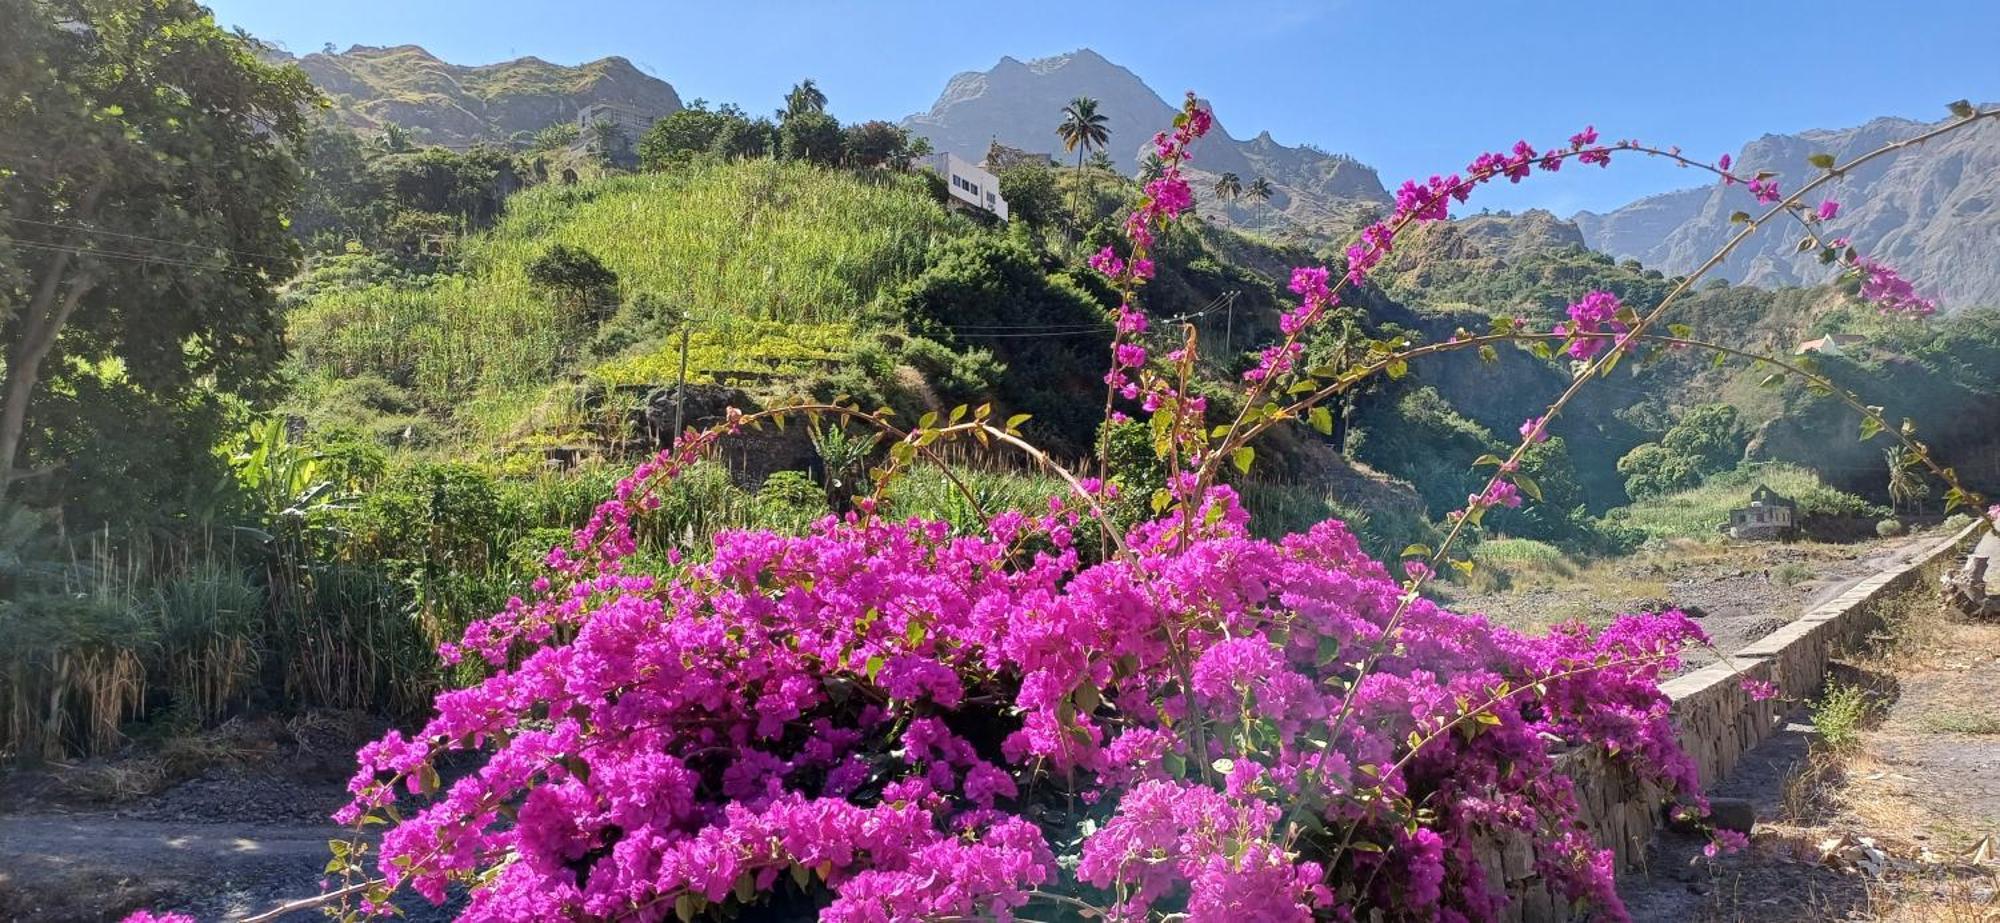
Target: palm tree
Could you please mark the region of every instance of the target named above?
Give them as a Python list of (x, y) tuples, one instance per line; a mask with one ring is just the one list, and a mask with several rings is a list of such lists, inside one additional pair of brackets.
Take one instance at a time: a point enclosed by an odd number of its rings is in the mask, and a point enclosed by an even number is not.
[(1164, 174), (1164, 163), (1156, 153), (1148, 152), (1142, 160), (1139, 173), (1139, 178), (1142, 184), (1158, 179)]
[(1888, 491), (1892, 500), (1892, 509), (1897, 511), (1913, 509), (1918, 513), (1922, 513), (1922, 500), (1928, 496), (1929, 488), (1917, 470), (1918, 458), (1904, 446), (1897, 445), (1885, 449), (1884, 454), (1889, 470)]
[(1232, 172), (1224, 172), (1216, 181), (1213, 188), (1217, 197), (1226, 200), (1232, 200), (1243, 194), (1244, 188), (1239, 176)]
[[(1098, 100), (1080, 96), (1073, 99), (1062, 111), (1063, 119), (1056, 130), (1067, 151), (1077, 151), (1078, 192), (1080, 190), (1084, 158), (1086, 154), (1107, 144), (1110, 134), (1107, 117), (1098, 112)], [(1077, 210), (1075, 199), (1076, 191), (1072, 193), (1072, 213)]]
[(814, 79), (806, 78), (792, 88), (785, 98), (786, 107), (778, 113), (781, 119), (807, 112), (819, 113), (824, 111), (827, 104), (827, 97), (816, 85)]
[(399, 153), (407, 151), (412, 147), (411, 134), (404, 126), (393, 122), (386, 122), (382, 127), (375, 140), (376, 147), (386, 153)]
[(1267, 178), (1259, 177), (1250, 184), (1246, 191), (1247, 195), (1261, 203), (1268, 203), (1274, 192), (1274, 188)]

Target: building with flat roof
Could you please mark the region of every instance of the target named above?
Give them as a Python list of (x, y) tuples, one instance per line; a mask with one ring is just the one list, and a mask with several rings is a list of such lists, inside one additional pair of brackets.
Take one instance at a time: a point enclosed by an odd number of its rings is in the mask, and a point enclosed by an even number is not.
[(954, 204), (993, 215), (1004, 221), (1008, 219), (1008, 205), (1000, 194), (998, 178), (992, 173), (949, 152), (944, 152), (932, 156), (926, 163), (944, 179), (949, 197)]

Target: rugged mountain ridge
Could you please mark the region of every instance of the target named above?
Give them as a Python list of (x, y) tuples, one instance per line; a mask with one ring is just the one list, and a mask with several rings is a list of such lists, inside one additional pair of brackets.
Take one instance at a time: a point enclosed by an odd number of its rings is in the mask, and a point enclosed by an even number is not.
[[(1107, 153), (1122, 173), (1136, 173), (1154, 133), (1170, 125), (1177, 108), (1132, 72), (1087, 48), (1065, 54), (1027, 61), (1005, 56), (990, 70), (964, 72), (953, 76), (929, 111), (908, 116), (901, 126), (929, 140), (933, 147), (977, 161), (993, 142), (1070, 162), (1056, 133), (1060, 110), (1077, 95), (1097, 98), (1112, 134)], [(1282, 216), (1307, 227), (1320, 226), (1357, 204), (1380, 204), (1390, 201), (1375, 170), (1350, 157), (1278, 142), (1267, 132), (1239, 141), (1218, 122), (1213, 132), (1195, 147), (1191, 176), (1200, 185), (1224, 172), (1235, 172), (1246, 186), (1259, 176), (1270, 179), (1276, 191), (1269, 202), (1204, 203), (1203, 213), (1233, 225), (1271, 226)]]
[[(2000, 305), (2000, 267), (1990, 257), (2000, 242), (2000, 126), (1987, 122), (1875, 160), (1844, 178), (1829, 195), (1844, 205), (1829, 233), (1850, 237), (1859, 251), (1894, 265), (1948, 310)], [(1623, 258), (1633, 258), (1668, 273), (1690, 272), (1736, 230), (1727, 219), (1732, 212), (1749, 208), (1752, 201), (1743, 188), (1713, 185), (1652, 195), (1605, 214), (1582, 212), (1573, 217), (1589, 247)], [(1884, 117), (1853, 128), (1766, 135), (1745, 145), (1735, 160), (1738, 173), (1773, 170), (1786, 190), (1794, 188), (1815, 171), (1806, 164), (1811, 153), (1828, 153), (1843, 161), (1886, 144), (1914, 136), (1932, 126), (1911, 119)], [(1811, 256), (1796, 253), (1798, 234), (1777, 226), (1752, 237), (1716, 273), (1734, 282), (1765, 286), (1817, 284), (1833, 273)]]
[(354, 46), (342, 53), (314, 53), (295, 58), (276, 51), (271, 56), (296, 63), (333, 102), (332, 117), (340, 124), (359, 131), (376, 131), (389, 122), (418, 131), (418, 141), (462, 148), (481, 141), (500, 142), (575, 117), (584, 106), (609, 102), (657, 119), (683, 107), (672, 85), (646, 74), (623, 57), (609, 57), (571, 67), (529, 57), (487, 65), (465, 66), (446, 63), (415, 44), (389, 47)]

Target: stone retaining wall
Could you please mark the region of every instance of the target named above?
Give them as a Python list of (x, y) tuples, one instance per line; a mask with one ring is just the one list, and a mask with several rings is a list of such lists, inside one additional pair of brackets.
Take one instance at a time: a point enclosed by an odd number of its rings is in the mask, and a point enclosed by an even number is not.
[[(1694, 760), (1704, 787), (1725, 779), (1744, 753), (1774, 734), (1782, 723), (1781, 702), (1806, 700), (1819, 690), (1830, 662), (1838, 653), (1855, 649), (1880, 623), (1879, 600), (1916, 584), (1924, 570), (1959, 551), (1984, 523), (1979, 522), (1919, 552), (1909, 563), (1877, 573), (1723, 660), (1663, 683), (1662, 688), (1671, 700), (1681, 746)], [(1594, 750), (1577, 750), (1559, 757), (1558, 765), (1575, 783), (1583, 821), (1602, 844), (1613, 851), (1619, 872), (1641, 868), (1651, 836), (1663, 820), (1663, 793), (1653, 786), (1642, 784)], [(1489, 880), (1503, 886), (1512, 899), (1506, 918), (1509, 923), (1562, 923), (1575, 917), (1565, 901), (1552, 897), (1536, 871), (1531, 843), (1523, 837), (1495, 842), (1483, 858)], [(1745, 678), (1772, 682), (1779, 688), (1779, 698), (1754, 702), (1741, 686)]]

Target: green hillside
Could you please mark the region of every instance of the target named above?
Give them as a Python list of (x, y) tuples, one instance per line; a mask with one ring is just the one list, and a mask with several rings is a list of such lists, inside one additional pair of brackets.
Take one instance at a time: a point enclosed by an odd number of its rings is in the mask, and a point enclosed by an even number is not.
[(644, 73), (623, 57), (605, 58), (571, 67), (529, 57), (475, 67), (446, 63), (415, 44), (389, 47), (354, 46), (343, 52), (323, 51), (293, 59), (273, 52), (271, 56), (297, 64), (329, 98), (331, 116), (340, 126), (370, 134), (392, 123), (413, 132), (421, 142), (461, 148), (480, 142), (504, 143), (556, 123), (574, 123), (581, 108), (603, 102), (655, 119), (681, 109), (680, 99), (670, 84)]
[[(493, 229), (461, 240), (456, 273), (349, 284), (308, 297), (289, 318), (297, 362), (307, 383), (376, 375), (430, 413), (449, 416), (476, 402), (543, 389), (568, 373), (596, 371), (609, 384), (670, 382), (678, 358), (671, 332), (684, 312), (693, 319), (690, 370), (698, 382), (717, 372), (795, 373), (807, 364), (835, 361), (854, 345), (857, 326), (884, 293), (922, 273), (935, 246), (975, 229), (937, 204), (914, 177), (864, 178), (803, 164), (760, 160), (698, 166), (674, 173), (618, 176), (571, 186), (547, 184), (509, 198), (505, 215)], [(617, 275), (615, 284), (581, 302), (531, 284), (527, 267), (557, 244), (582, 248)]]

